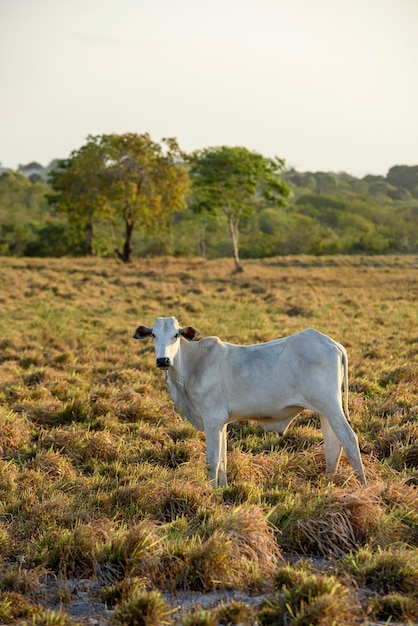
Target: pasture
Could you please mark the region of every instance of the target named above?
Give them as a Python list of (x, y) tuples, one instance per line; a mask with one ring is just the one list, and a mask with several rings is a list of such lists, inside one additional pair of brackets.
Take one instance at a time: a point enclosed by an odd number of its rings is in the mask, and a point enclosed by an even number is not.
[[(96, 624), (177, 624), (183, 626), (227, 624), (326, 624), (417, 623), (418, 606), (418, 258), (410, 257), (289, 257), (246, 262), (243, 274), (233, 274), (230, 260), (144, 259), (125, 265), (104, 259), (1, 259), (0, 326), (0, 623), (66, 624), (94, 619)], [(368, 485), (360, 486), (343, 454), (337, 476), (330, 482), (326, 477), (324, 452), (317, 414), (306, 411), (282, 438), (248, 421), (228, 427), (228, 487), (213, 491), (207, 482), (204, 437), (176, 413), (164, 387), (163, 374), (155, 368), (152, 344), (133, 341), (132, 335), (138, 324), (150, 325), (157, 316), (176, 315), (181, 325), (193, 324), (203, 336), (215, 335), (234, 343), (254, 343), (278, 338), (313, 326), (347, 347), (349, 362), (349, 403), (351, 422), (358, 436)], [(214, 607), (173, 611), (186, 598), (222, 591)], [(90, 614), (76, 613), (75, 604), (80, 595), (89, 600)]]

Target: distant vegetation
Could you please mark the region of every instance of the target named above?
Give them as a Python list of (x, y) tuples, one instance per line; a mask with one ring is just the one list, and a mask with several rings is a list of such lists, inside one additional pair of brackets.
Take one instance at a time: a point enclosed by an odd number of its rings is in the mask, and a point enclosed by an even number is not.
[[(0, 175), (0, 255), (12, 256), (117, 255), (123, 260), (151, 255), (200, 256), (208, 259), (233, 255), (238, 268), (238, 237), (240, 258), (257, 258), (293, 254), (371, 254), (414, 253), (418, 252), (418, 166), (395, 165), (385, 176), (368, 175), (360, 179), (343, 172), (301, 172), (285, 168), (284, 161), (267, 159), (244, 148), (211, 148), (189, 155), (183, 153), (174, 139), (164, 140), (161, 145), (152, 141), (148, 135), (127, 134), (89, 137), (86, 144), (67, 159), (53, 162), (51, 171), (36, 173), (29, 166), (17, 172), (5, 171)], [(278, 193), (263, 193), (267, 187)], [(218, 177), (226, 172), (224, 182)], [(218, 202), (222, 195), (226, 202)]]

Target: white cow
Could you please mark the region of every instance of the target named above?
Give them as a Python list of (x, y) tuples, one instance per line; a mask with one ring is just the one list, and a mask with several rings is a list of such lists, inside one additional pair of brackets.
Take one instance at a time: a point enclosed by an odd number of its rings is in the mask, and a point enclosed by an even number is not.
[(337, 469), (342, 447), (358, 478), (362, 483), (366, 483), (357, 439), (344, 413), (342, 406), (342, 385), (345, 392), (345, 411), (348, 417), (348, 362), (345, 348), (327, 336), (314, 329), (308, 329), (291, 336), (264, 343), (244, 346), (227, 343), (216, 337), (209, 337), (193, 342), (200, 333), (192, 325), (181, 328), (174, 317), (156, 319), (152, 328), (139, 326), (133, 335), (135, 339), (153, 338), (156, 355), (156, 366), (165, 371), (165, 378), (171, 399), (191, 424), (206, 434), (206, 455), (210, 481), (214, 487), (227, 485), (226, 470), (226, 432), (228, 423), (250, 419), (260, 421), (265, 430), (283, 434), (296, 416), (305, 408), (319, 412), (325, 446), (326, 472), (331, 475)]

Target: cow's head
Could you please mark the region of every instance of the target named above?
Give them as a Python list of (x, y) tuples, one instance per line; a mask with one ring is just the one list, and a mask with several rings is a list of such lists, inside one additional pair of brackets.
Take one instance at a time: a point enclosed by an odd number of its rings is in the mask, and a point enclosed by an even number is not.
[(173, 366), (175, 357), (180, 347), (180, 338), (183, 337), (190, 341), (196, 339), (200, 332), (192, 326), (180, 327), (175, 317), (168, 318), (157, 318), (152, 328), (144, 326), (139, 326), (136, 330), (133, 336), (136, 339), (144, 339), (151, 336), (153, 338), (156, 356), (156, 366), (165, 370)]

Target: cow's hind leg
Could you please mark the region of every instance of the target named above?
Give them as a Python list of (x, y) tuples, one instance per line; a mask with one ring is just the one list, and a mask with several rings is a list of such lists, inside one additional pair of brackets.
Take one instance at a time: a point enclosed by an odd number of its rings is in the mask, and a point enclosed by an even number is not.
[(321, 428), (323, 436), (325, 449), (326, 467), (326, 471), (327, 475), (334, 474), (337, 469), (342, 451), (342, 446), (331, 427), (328, 420), (324, 415), (320, 415), (321, 423)]
[(366, 483), (357, 437), (348, 422), (341, 407), (337, 406), (332, 410), (331, 406), (325, 411), (320, 411), (321, 414), (325, 415), (332, 429), (335, 436), (340, 442), (349, 461), (356, 474), (357, 478), (364, 484)]
[(218, 483), (220, 487), (226, 487), (227, 485), (227, 426), (226, 423), (222, 431), (221, 438), (221, 446), (219, 467), (218, 476)]

